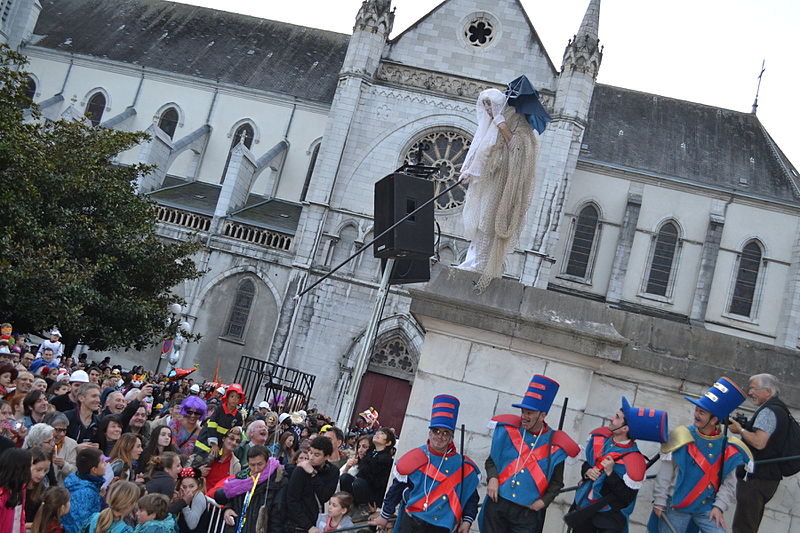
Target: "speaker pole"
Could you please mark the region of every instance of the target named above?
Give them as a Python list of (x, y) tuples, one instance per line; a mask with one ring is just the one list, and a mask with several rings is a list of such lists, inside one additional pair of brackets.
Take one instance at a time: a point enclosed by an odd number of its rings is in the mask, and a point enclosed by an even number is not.
[[(403, 217), (347, 258), (329, 272), (317, 280), (311, 285), (295, 295), (292, 299), (298, 300), (349, 262), (368, 249), (378, 240), (398, 226), (403, 222), (439, 198), (453, 189), (460, 184), (459, 180), (412, 211)], [(387, 267), (387, 271), (392, 270)]]
[(370, 320), (362, 341), (359, 354), (352, 373), (348, 389), (344, 397), (339, 414), (338, 426), (344, 430), (348, 428), (361, 382), (370, 358), (374, 339), (377, 333), (385, 303), (389, 292), (391, 275), (395, 262), (395, 258), (388, 258), (382, 277)]

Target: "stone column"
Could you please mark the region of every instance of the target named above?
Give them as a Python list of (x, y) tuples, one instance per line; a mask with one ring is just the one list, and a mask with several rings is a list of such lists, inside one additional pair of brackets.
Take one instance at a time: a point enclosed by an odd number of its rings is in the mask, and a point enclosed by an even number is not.
[(703, 247), (700, 267), (690, 314), (690, 323), (694, 325), (703, 325), (708, 304), (709, 295), (715, 271), (725, 219), (723, 214), (711, 213), (706, 236)]
[(621, 299), (632, 246), (638, 222), (642, 200), (643, 184), (632, 183), (629, 189), (626, 207), (618, 240), (606, 297), (607, 302), (618, 303)]
[(795, 231), (796, 239), (793, 246), (791, 264), (787, 273), (782, 310), (777, 327), (776, 338), (776, 345), (791, 349), (797, 349), (798, 334), (800, 334), (800, 226)]

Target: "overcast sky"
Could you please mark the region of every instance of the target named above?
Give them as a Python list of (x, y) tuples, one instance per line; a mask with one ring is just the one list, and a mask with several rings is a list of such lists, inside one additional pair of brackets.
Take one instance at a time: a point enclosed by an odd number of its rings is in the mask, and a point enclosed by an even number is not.
[[(800, 27), (800, 0), (602, 0), (599, 38), (606, 49), (598, 77), (599, 82), (746, 112), (750, 111), (754, 99), (762, 58), (767, 60), (759, 98), (758, 117), (794, 166), (800, 168), (800, 136), (796, 132), (800, 106), (794, 94), (800, 87), (800, 59), (796, 33)], [(361, 0), (181, 0), (184, 2), (350, 34)], [(555, 66), (559, 67), (565, 44), (577, 30), (589, 0), (521, 0)], [(397, 35), (442, 2), (438, 0), (393, 0), (396, 16), (392, 36)]]

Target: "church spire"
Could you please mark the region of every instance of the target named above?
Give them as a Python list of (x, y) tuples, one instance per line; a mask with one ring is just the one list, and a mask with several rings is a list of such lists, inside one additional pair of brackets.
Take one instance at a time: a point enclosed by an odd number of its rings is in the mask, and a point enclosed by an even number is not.
[(579, 71), (591, 75), (593, 79), (596, 78), (602, 58), (602, 50), (599, 46), (599, 28), (600, 0), (590, 0), (577, 34), (569, 42), (565, 50), (562, 65), (562, 73)]
[(386, 37), (389, 35), (392, 29), (395, 15), (393, 10), (390, 11), (391, 5), (391, 0), (363, 0), (362, 5), (357, 15), (355, 24), (354, 31), (366, 31), (372, 33), (379, 33)]

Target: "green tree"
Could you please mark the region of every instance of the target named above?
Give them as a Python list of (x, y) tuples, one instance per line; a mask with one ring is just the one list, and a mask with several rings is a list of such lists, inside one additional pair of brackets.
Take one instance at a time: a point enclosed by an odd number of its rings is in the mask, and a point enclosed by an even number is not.
[(166, 243), (157, 237), (154, 202), (135, 193), (135, 181), (151, 169), (143, 165), (126, 166), (113, 163), (116, 156), (146, 139), (146, 135), (90, 126), (86, 121), (44, 121), (24, 93), (26, 83), (25, 58), (4, 46), (0, 48), (0, 276), (0, 321), (9, 321), (17, 331), (39, 332), (57, 323), (67, 344), (80, 342), (96, 350), (126, 348), (140, 349), (158, 342), (177, 326), (164, 324), (169, 304), (180, 300), (171, 289), (181, 282), (200, 275), (190, 256), (200, 248), (196, 242)]

